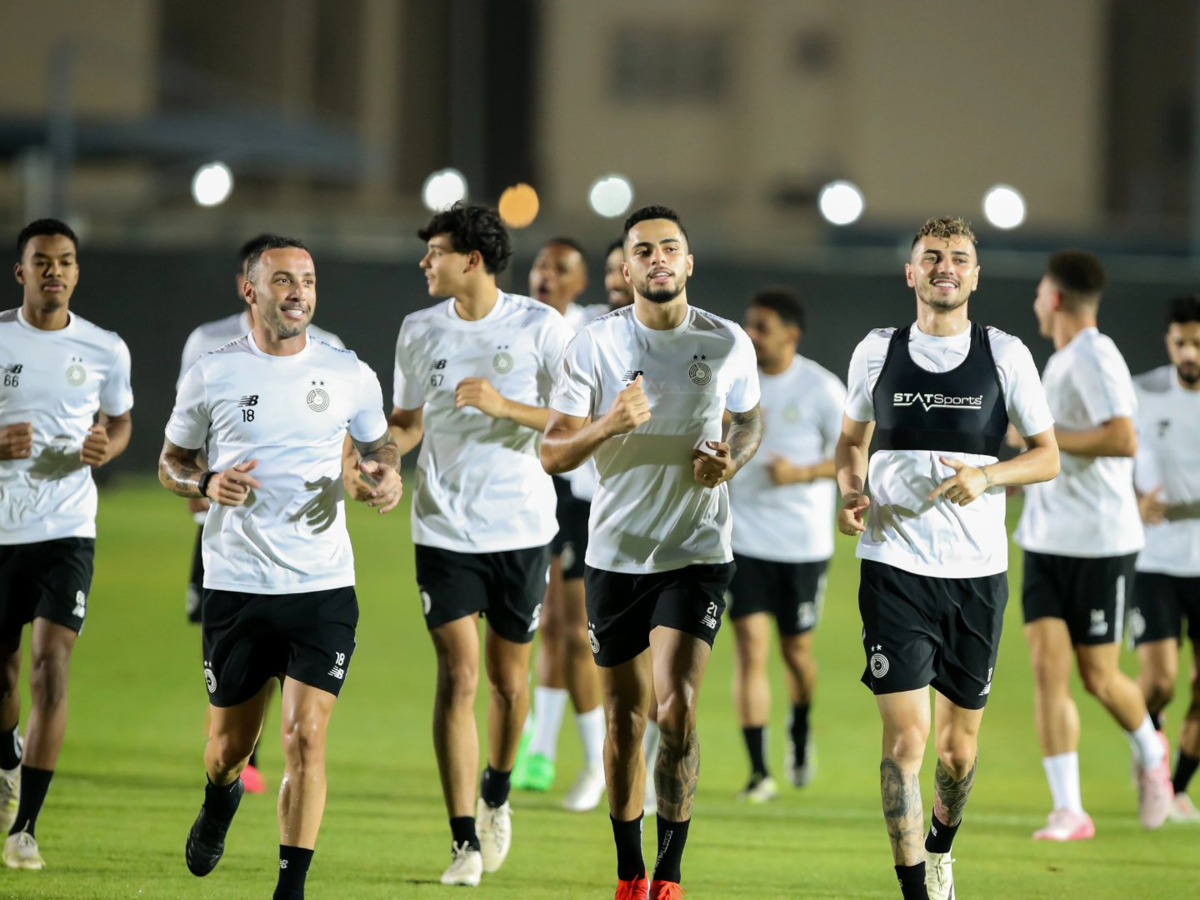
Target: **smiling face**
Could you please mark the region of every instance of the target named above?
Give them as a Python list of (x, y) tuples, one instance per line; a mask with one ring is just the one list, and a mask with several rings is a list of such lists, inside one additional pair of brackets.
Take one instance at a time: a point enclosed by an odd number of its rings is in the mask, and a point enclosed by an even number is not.
[(257, 321), (266, 332), (279, 340), (297, 337), (305, 332), (314, 315), (317, 300), (315, 266), (309, 252), (298, 248), (287, 247), (268, 250), (262, 253), (243, 286), (245, 297), (255, 311)]
[(438, 234), (427, 240), (427, 252), (419, 264), (425, 274), (429, 296), (440, 298), (459, 296), (465, 286), (467, 276), (472, 267), (472, 254), (456, 251), (450, 234)]
[(686, 239), (677, 224), (667, 219), (648, 219), (634, 225), (626, 236), (625, 247), (628, 255), (624, 270), (635, 293), (655, 304), (667, 304), (683, 294), (694, 264), (693, 256), (688, 252)]
[(23, 287), (24, 303), (32, 303), (42, 310), (55, 310), (67, 307), (78, 282), (79, 274), (76, 246), (70, 238), (64, 235), (37, 235), (28, 240), (20, 263), (15, 267), (15, 278)]
[(978, 285), (979, 269), (974, 243), (967, 237), (959, 235), (943, 238), (927, 235), (919, 240), (913, 248), (910, 262), (905, 265), (907, 285), (914, 289), (919, 303), (936, 312), (950, 312), (963, 306)]
[(532, 297), (562, 312), (583, 293), (587, 285), (586, 265), (579, 251), (568, 245), (552, 243), (542, 247), (534, 261), (530, 274), (530, 293)]

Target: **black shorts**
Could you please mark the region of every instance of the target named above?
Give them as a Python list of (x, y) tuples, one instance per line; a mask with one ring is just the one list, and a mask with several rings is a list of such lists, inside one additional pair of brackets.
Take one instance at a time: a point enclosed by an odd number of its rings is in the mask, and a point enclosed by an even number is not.
[(37, 618), (42, 618), (80, 633), (84, 624), (94, 568), (95, 539), (72, 537), (25, 544), (0, 545), (0, 643), (6, 644), (18, 639), (25, 625)]
[(531, 642), (536, 635), (549, 574), (550, 547), (544, 546), (488, 553), (465, 553), (415, 544), (417, 581), (427, 627), (433, 629), (471, 615), (482, 614), (497, 635), (509, 641), (522, 644)]
[(1042, 618), (1055, 618), (1065, 620), (1074, 646), (1107, 644), (1121, 641), (1126, 611), (1134, 588), (1136, 554), (1101, 557), (1079, 557), (1045, 554), (1027, 551), (1024, 555), (1023, 600), (1024, 622), (1028, 624)]
[(188, 622), (198, 624), (202, 621), (201, 604), (203, 593), (204, 568), (203, 563), (202, 544), (203, 526), (200, 526), (197, 531), (186, 597), (186, 611)]
[(1194, 647), (1200, 647), (1200, 577), (1183, 577), (1151, 572), (1137, 572), (1134, 585), (1133, 598), (1127, 624), (1131, 645), (1136, 647), (1146, 643), (1167, 640), (1179, 640), (1183, 632), (1183, 619), (1187, 621), (1186, 632)]
[(858, 607), (862, 616), (866, 667), (861, 680), (877, 695), (921, 689), (931, 685), (962, 709), (983, 709), (990, 694), (1008, 596), (1007, 573), (973, 578), (948, 579), (917, 575), (876, 561), (862, 560)]
[(591, 504), (574, 496), (566, 479), (556, 476), (553, 479), (557, 496), (556, 516), (559, 529), (551, 544), (551, 555), (561, 557), (564, 580), (580, 579), (584, 577), (585, 559), (588, 540), (588, 529)]
[(694, 565), (666, 572), (639, 574), (617, 573), (588, 566), (585, 573), (586, 601), (589, 623), (589, 637), (596, 663), (600, 666), (611, 667), (626, 663), (649, 647), (649, 634), (654, 627), (663, 626), (703, 639), (711, 647), (719, 630), (725, 606), (725, 596), (735, 568), (733, 563)]
[(828, 560), (800, 563), (777, 562), (735, 554), (736, 569), (729, 590), (729, 616), (734, 619), (758, 613), (773, 614), (780, 634), (786, 636), (800, 635), (815, 629), (820, 619), (824, 598)]
[(206, 589), (202, 601), (203, 623), (204, 674), (212, 707), (234, 707), (254, 697), (270, 679), (284, 676), (339, 696), (355, 649), (355, 634), (359, 611), (353, 586), (327, 590), (283, 595), (269, 595)]

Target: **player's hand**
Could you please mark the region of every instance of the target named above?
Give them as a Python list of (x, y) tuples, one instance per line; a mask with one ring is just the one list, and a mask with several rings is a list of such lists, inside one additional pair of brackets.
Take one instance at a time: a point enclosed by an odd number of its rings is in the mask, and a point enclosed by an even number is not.
[(733, 477), (736, 472), (736, 468), (732, 459), (728, 442), (706, 441), (705, 445), (709, 451), (699, 448), (693, 449), (694, 480), (706, 488), (715, 488)]
[(378, 510), (380, 514), (388, 513), (398, 505), (403, 495), (402, 479), (398, 471), (385, 464), (369, 460), (359, 460), (357, 467), (364, 482), (373, 486), (368, 490), (366, 498), (367, 505)]
[(1011, 422), (1006, 431), (1005, 438), (1005, 442), (1008, 447), (1023, 451), (1028, 447), (1024, 438), (1017, 429)]
[(947, 457), (939, 457), (941, 463), (955, 470), (955, 475), (941, 482), (927, 498), (932, 501), (944, 496), (948, 501), (957, 505), (964, 506), (978, 498), (991, 486), (988, 477), (981, 469), (969, 465), (959, 460)]
[(1140, 496), (1138, 500), (1139, 512), (1144, 523), (1150, 525), (1159, 524), (1166, 520), (1170, 505), (1162, 500), (1162, 486), (1157, 486), (1149, 492)]
[(210, 502), (205, 498), (197, 498), (187, 497), (188, 510), (190, 514), (194, 515), (198, 513), (205, 512), (210, 508)]
[(92, 424), (82, 446), (81, 459), (83, 463), (94, 468), (99, 468), (108, 462), (111, 458), (109, 454), (110, 439), (106, 428), (99, 424)]
[(0, 459), (7, 460), (25, 459), (31, 457), (33, 446), (33, 431), (31, 422), (13, 423), (0, 429)]
[(864, 494), (855, 492), (843, 496), (843, 507), (838, 511), (837, 522), (838, 529), (843, 535), (853, 536), (864, 533), (866, 529), (865, 515), (870, 505), (870, 498)]
[(768, 476), (774, 485), (779, 486), (808, 483), (813, 481), (811, 467), (796, 466), (784, 457), (777, 454), (770, 454), (766, 467)]
[(606, 432), (611, 436), (629, 433), (651, 419), (648, 399), (642, 386), (644, 377), (640, 375), (618, 394), (612, 407), (604, 417), (607, 424)]
[(260, 488), (259, 482), (248, 474), (257, 467), (257, 460), (251, 460), (221, 472), (216, 472), (207, 484), (207, 498), (223, 506), (237, 507), (245, 504), (252, 489)]
[(455, 391), (455, 407), (459, 409), (466, 407), (473, 407), (493, 418), (507, 418), (507, 401), (488, 380), (480, 378), (468, 378), (459, 383)]

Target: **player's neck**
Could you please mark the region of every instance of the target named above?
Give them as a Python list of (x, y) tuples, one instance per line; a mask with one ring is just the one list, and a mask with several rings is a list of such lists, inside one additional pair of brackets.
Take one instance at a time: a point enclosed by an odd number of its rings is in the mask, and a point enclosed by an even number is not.
[(470, 286), (454, 297), (455, 310), (461, 319), (468, 321), (477, 321), (487, 316), (495, 307), (499, 298), (499, 291), (493, 279), (488, 279), (476, 285)]
[(568, 311), (575, 301), (575, 298), (569, 298), (564, 301), (550, 302), (552, 301), (540, 301), (554, 309), (561, 315), (565, 317)]
[(1097, 318), (1093, 315), (1074, 315), (1060, 312), (1055, 317), (1053, 324), (1052, 338), (1056, 351), (1062, 349), (1072, 342), (1079, 333), (1089, 328), (1097, 328)]
[(667, 303), (656, 303), (635, 294), (635, 314), (640, 322), (649, 329), (665, 331), (677, 328), (685, 321), (689, 309), (685, 291)]
[(796, 351), (794, 347), (791, 352), (783, 355), (776, 360), (765, 362), (760, 361), (759, 365), (760, 371), (764, 374), (773, 376), (781, 374), (787, 371), (795, 361)]
[(924, 304), (918, 304), (916, 323), (919, 331), (926, 335), (940, 337), (953, 337), (964, 333), (969, 330), (971, 324), (968, 315), (968, 305), (965, 301), (962, 305), (952, 310), (938, 310)]
[(279, 357), (295, 355), (303, 351), (308, 344), (307, 329), (295, 337), (281, 337), (266, 330), (256, 323), (252, 332), (252, 338), (257, 346), (264, 354)]
[(27, 299), (22, 303), (22, 316), (28, 324), (40, 330), (47, 331), (55, 331), (65, 329), (69, 323), (70, 317), (68, 306), (64, 305), (49, 307), (39, 305)]

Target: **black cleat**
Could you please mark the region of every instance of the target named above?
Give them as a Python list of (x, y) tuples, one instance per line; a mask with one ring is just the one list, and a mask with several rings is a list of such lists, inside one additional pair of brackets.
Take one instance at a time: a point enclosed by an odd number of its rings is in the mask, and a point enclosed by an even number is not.
[(226, 835), (244, 793), (244, 786), (239, 778), (231, 794), (232, 809), (226, 819), (222, 821), (203, 806), (189, 833), (185, 847), (185, 857), (188, 869), (195, 876), (202, 877), (213, 871), (223, 855)]

